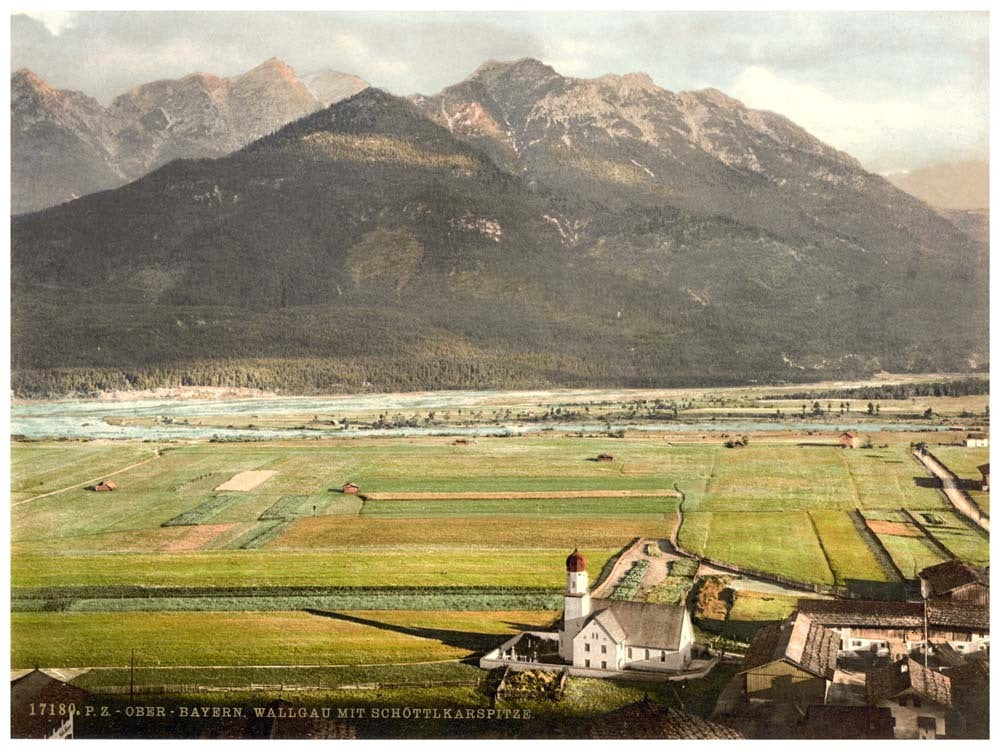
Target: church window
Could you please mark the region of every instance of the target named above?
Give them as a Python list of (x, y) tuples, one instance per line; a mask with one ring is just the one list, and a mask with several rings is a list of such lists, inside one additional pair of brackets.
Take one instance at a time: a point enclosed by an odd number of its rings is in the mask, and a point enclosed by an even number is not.
[(649, 660), (650, 656), (650, 652), (649, 649), (645, 649), (645, 657), (643, 657), (647, 660)]
[(665, 662), (666, 660), (666, 651), (662, 651), (664, 652), (661, 652), (661, 662)]

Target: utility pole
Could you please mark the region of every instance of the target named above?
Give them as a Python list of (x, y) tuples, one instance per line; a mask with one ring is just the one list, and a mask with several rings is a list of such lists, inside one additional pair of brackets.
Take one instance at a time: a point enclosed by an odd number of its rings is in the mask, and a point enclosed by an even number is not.
[(135, 648), (131, 649), (130, 670), (130, 683), (129, 687), (130, 705), (133, 705), (134, 697), (134, 680), (135, 658)]

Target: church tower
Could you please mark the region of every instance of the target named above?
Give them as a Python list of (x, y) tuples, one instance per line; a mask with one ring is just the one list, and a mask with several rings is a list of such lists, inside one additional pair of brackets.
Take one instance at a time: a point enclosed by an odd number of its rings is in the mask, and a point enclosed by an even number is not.
[(564, 615), (560, 638), (560, 646), (559, 650), (561, 658), (571, 663), (573, 659), (573, 640), (583, 627), (591, 612), (591, 607), (588, 576), (586, 570), (586, 561), (576, 548), (566, 559), (567, 581), (566, 590), (564, 594)]

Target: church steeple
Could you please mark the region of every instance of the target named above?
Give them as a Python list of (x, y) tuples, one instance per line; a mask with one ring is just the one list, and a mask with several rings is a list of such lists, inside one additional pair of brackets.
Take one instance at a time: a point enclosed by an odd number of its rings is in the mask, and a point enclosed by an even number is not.
[(573, 662), (573, 640), (582, 628), (591, 612), (589, 585), (586, 560), (577, 548), (566, 558), (567, 582), (564, 597), (564, 609), (563, 622), (560, 635), (560, 654), (565, 661)]

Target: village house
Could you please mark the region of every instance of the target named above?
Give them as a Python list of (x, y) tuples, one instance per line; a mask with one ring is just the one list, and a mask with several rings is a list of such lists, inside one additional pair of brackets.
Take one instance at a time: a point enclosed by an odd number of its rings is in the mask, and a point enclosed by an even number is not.
[(116, 483), (112, 481), (103, 481), (94, 486), (94, 490), (100, 492), (107, 492), (114, 491), (117, 487)]
[(981, 490), (985, 492), (989, 491), (990, 468), (990, 464), (986, 463), (978, 467), (982, 477), (981, 482)]
[(911, 602), (799, 599), (798, 610), (839, 635), (838, 648), (841, 656), (865, 653), (899, 660), (911, 654), (922, 653), (929, 639), (932, 651), (946, 646), (962, 655), (986, 650), (989, 645), (989, 613), (987, 607), (943, 601)]
[(749, 701), (780, 701), (804, 706), (824, 702), (836, 669), (839, 639), (837, 634), (821, 625), (803, 613), (794, 613), (782, 622), (769, 624), (758, 631), (744, 657), (740, 673), (745, 678), (745, 695)]
[(11, 721), (11, 737), (17, 739), (72, 739), (75, 731), (74, 713), (57, 713), (53, 715), (46, 711), (30, 710), (42, 704), (53, 706), (74, 704), (82, 711), (83, 705), (91, 695), (87, 691), (52, 677), (36, 668), (32, 671), (11, 681), (10, 693)]
[(360, 486), (356, 483), (351, 482), (346, 484), (342, 488), (342, 492), (345, 494), (359, 494)]
[(965, 446), (972, 448), (985, 448), (989, 447), (989, 437), (987, 433), (981, 432), (971, 432), (967, 434), (965, 441)]
[(989, 567), (974, 567), (957, 560), (950, 560), (921, 570), (918, 574), (921, 588), (921, 595), (926, 599), (944, 600), (982, 605), (989, 605)]
[(866, 695), (868, 705), (890, 709), (894, 722), (894, 734), (897, 739), (931, 739), (946, 736), (946, 718), (952, 707), (951, 682), (948, 677), (907, 658), (900, 661), (877, 667), (866, 673)]
[(855, 449), (861, 447), (861, 438), (856, 434), (849, 431), (844, 431), (839, 437), (839, 442), (842, 447), (850, 449)]

